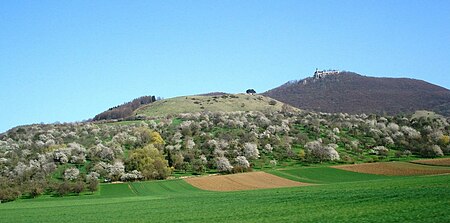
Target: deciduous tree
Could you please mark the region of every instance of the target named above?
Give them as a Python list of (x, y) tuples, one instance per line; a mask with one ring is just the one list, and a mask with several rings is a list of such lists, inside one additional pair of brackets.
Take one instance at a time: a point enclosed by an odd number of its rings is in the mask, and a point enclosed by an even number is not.
[(127, 160), (126, 159), (126, 164), (127, 170), (136, 170), (140, 171), (145, 179), (165, 179), (171, 172), (168, 166), (168, 162), (164, 158), (163, 154), (151, 144), (150, 144), (142, 148), (131, 151)]

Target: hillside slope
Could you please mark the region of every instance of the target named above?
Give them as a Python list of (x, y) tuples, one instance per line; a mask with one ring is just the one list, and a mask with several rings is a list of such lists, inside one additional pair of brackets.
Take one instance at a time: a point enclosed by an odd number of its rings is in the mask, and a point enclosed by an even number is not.
[(118, 106), (113, 107), (95, 116), (93, 119), (95, 121), (103, 120), (118, 119), (126, 118), (132, 115), (135, 110), (141, 106), (152, 103), (152, 102), (156, 101), (156, 97), (154, 96), (142, 96), (131, 101)]
[(448, 116), (450, 113), (450, 92), (448, 89), (419, 80), (404, 78), (387, 78), (369, 77), (350, 72), (341, 72), (338, 74), (332, 75), (328, 75), (322, 78), (314, 78), (310, 77), (299, 81), (289, 82), (281, 86), (268, 91), (263, 94), (264, 95), (294, 106), (299, 108), (331, 113), (342, 112), (353, 114), (362, 113), (394, 114), (403, 113), (412, 113), (417, 110), (432, 110)]
[[(281, 111), (284, 103), (272, 99), (261, 95), (237, 94), (225, 94), (221, 95), (205, 95), (185, 96), (161, 100), (138, 108), (135, 112), (136, 116), (142, 115), (149, 116), (158, 116), (170, 114), (191, 113), (204, 111), (219, 112), (248, 111)], [(290, 105), (289, 108), (294, 109)]]

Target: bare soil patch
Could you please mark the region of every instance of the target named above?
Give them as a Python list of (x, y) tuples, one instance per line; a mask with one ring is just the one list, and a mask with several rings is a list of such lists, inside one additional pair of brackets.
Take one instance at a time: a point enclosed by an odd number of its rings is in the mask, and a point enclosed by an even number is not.
[(427, 165), (442, 166), (450, 166), (450, 158), (440, 158), (436, 159), (428, 159), (416, 160), (410, 162), (412, 163), (423, 164)]
[(248, 172), (250, 173), (245, 173), (226, 175), (207, 176), (183, 179), (190, 184), (196, 187), (204, 190), (219, 191), (231, 191), (246, 190), (263, 189), (270, 188), (291, 187), (311, 185), (312, 184), (303, 183), (290, 180), (283, 178), (270, 174), (263, 172)]
[(420, 175), (426, 175), (443, 174), (450, 173), (450, 168), (442, 167), (426, 166), (417, 164), (402, 162), (386, 162), (384, 163), (367, 163), (361, 164), (345, 165), (333, 166), (333, 168), (356, 172), (372, 174), (384, 175), (397, 176)]

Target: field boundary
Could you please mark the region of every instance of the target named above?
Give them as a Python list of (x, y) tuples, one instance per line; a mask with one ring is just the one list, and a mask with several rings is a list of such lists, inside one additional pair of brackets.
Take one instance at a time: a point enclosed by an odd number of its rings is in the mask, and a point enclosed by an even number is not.
[(423, 159), (408, 161), (411, 163), (422, 165), (430, 166), (443, 167), (450, 167), (450, 158), (437, 158), (435, 159)]
[(345, 165), (331, 166), (333, 168), (355, 172), (370, 174), (382, 175), (393, 176), (403, 176), (426, 175), (430, 175), (443, 174), (450, 173), (450, 168), (443, 166), (439, 166), (425, 165), (408, 162), (381, 162), (377, 163), (365, 163), (359, 164)]

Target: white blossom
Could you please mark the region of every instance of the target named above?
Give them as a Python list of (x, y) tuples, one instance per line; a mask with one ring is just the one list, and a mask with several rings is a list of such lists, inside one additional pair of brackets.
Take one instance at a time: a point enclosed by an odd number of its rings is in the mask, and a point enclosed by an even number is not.
[(265, 151), (263, 152), (270, 153), (271, 153), (273, 149), (271, 145), (272, 144), (267, 144), (265, 145), (263, 150)]
[(64, 176), (63, 176), (65, 180), (76, 180), (78, 177), (80, 173), (78, 169), (73, 167), (69, 168), (64, 171)]
[(230, 172), (233, 168), (229, 161), (226, 157), (218, 157), (216, 161), (216, 165), (219, 172)]
[(250, 167), (250, 163), (248, 161), (245, 156), (239, 156), (235, 158), (236, 166), (238, 166), (244, 168), (248, 168)]
[(258, 148), (257, 150), (257, 145), (253, 143), (245, 143), (244, 146), (244, 154), (246, 158), (251, 159), (256, 159), (260, 157)]

